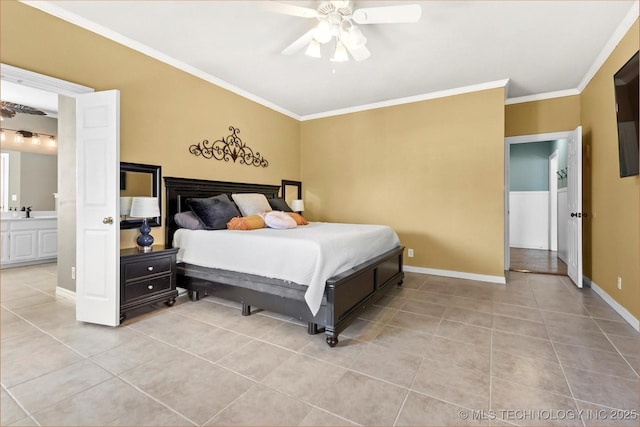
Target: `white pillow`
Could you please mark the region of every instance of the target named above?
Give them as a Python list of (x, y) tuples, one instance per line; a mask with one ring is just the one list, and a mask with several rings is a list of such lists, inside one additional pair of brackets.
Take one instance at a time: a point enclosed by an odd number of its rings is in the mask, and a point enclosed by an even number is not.
[(272, 211), (264, 214), (264, 220), (266, 225), (271, 228), (278, 229), (286, 229), (293, 228), (297, 227), (297, 223), (291, 216), (284, 212), (278, 211)]
[(249, 216), (259, 214), (263, 214), (266, 212), (270, 212), (272, 209), (265, 195), (257, 193), (239, 193), (237, 194), (232, 194), (233, 201), (235, 202), (243, 216)]

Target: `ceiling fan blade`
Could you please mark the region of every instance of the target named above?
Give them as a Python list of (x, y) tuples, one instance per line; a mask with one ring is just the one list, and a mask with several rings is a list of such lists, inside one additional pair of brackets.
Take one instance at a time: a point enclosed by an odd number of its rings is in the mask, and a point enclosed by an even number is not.
[(314, 18), (318, 17), (318, 12), (314, 9), (297, 6), (273, 1), (265, 1), (261, 2), (263, 7), (268, 10), (277, 13), (306, 18)]
[(358, 48), (350, 48), (346, 45), (345, 45), (347, 49), (353, 58), (357, 61), (361, 61), (367, 59), (371, 54), (369, 50), (364, 45)]
[(304, 47), (309, 44), (312, 39), (314, 34), (315, 28), (313, 28), (307, 32), (300, 37), (282, 51), (282, 54), (286, 55), (290, 55), (296, 53)]
[(416, 22), (420, 19), (422, 11), (420, 5), (415, 4), (413, 5), (404, 5), (368, 8), (363, 8), (355, 10), (353, 14), (353, 20), (359, 24), (403, 23), (407, 23)]

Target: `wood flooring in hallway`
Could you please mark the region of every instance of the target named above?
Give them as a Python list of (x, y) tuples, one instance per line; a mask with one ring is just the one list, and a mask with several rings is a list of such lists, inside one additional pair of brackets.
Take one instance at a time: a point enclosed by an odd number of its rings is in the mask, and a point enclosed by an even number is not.
[(510, 271), (563, 275), (567, 275), (567, 265), (557, 256), (557, 252), (553, 251), (535, 249), (513, 248), (510, 248)]

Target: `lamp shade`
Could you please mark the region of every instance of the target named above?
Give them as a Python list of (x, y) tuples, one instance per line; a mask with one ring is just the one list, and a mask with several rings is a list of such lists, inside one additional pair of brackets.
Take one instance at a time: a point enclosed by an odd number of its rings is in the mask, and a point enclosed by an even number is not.
[(294, 199), (296, 200), (292, 200), (291, 209), (295, 212), (300, 212), (304, 211), (304, 204), (303, 200), (299, 199)]
[(132, 197), (120, 197), (120, 215), (124, 215), (129, 216), (131, 208), (132, 202)]
[(142, 218), (149, 218), (156, 217), (160, 215), (158, 199), (157, 197), (132, 197), (131, 208), (129, 216), (133, 217)]

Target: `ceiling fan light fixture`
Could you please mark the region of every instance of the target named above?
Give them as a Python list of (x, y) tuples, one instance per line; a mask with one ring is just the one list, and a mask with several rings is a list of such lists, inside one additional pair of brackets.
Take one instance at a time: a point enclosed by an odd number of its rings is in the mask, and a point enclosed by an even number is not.
[(328, 43), (332, 38), (332, 27), (331, 23), (327, 20), (322, 19), (324, 20), (320, 20), (314, 32), (314, 39), (323, 44)]
[(349, 57), (348, 56), (347, 51), (344, 45), (341, 41), (338, 41), (336, 45), (336, 49), (335, 49), (333, 57), (331, 59), (332, 62), (345, 62), (349, 61)]
[(322, 58), (320, 44), (317, 40), (313, 39), (312, 39), (309, 44), (305, 52), (305, 56), (306, 55), (313, 58)]

